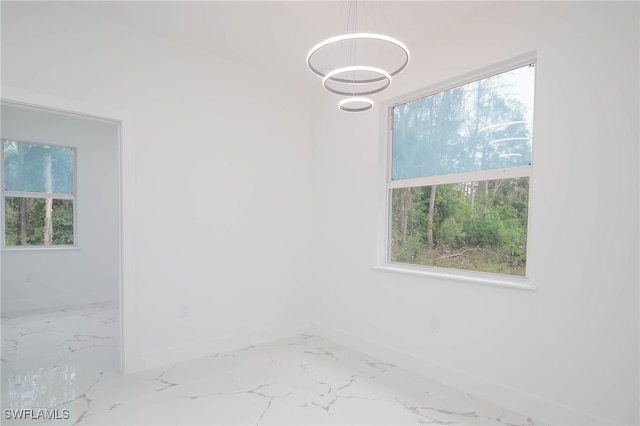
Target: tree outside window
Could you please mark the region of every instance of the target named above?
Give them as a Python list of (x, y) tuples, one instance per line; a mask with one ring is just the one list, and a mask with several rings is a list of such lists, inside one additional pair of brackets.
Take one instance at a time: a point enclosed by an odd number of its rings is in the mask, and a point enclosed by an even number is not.
[(387, 180), (388, 207), (389, 211), (387, 262), (522, 276), (526, 276), (529, 187), (532, 171), (532, 128), (535, 67), (532, 63), (397, 105), (391, 109), (393, 128), (391, 134), (391, 173)]
[(74, 184), (74, 158), (75, 152), (73, 148), (55, 146), (10, 140), (3, 140), (3, 177), (4, 221), (4, 247), (29, 246), (50, 246), (73, 245), (75, 241), (74, 230), (74, 205), (75, 201)]

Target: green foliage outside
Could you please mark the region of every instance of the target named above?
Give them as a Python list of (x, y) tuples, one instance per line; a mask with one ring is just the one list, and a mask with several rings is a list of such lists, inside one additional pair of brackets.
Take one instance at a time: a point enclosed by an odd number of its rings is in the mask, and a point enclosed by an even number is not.
[[(9, 246), (32, 245), (44, 245), (45, 216), (45, 199), (36, 198), (5, 197), (5, 244)], [(52, 245), (74, 245), (73, 202), (69, 200), (54, 199), (52, 219), (53, 225), (53, 234)], [(21, 210), (25, 215), (24, 221), (21, 221), (20, 214)], [(24, 225), (24, 232), (21, 232), (23, 226)]]
[[(74, 245), (74, 221), (73, 200), (56, 198), (55, 194), (73, 195), (73, 174), (74, 152), (72, 148), (52, 146), (41, 144), (8, 140), (3, 140), (3, 151), (5, 195), (5, 246), (41, 245)], [(52, 194), (51, 198), (39, 198), (44, 194)], [(37, 197), (30, 197), (31, 193)]]
[(391, 261), (396, 262), (524, 276), (526, 261), (528, 194), (528, 178), (517, 178), (501, 180), (441, 185), (437, 185), (433, 212), (432, 247), (429, 247), (429, 206), (432, 187), (405, 188), (393, 190), (392, 197)]
[[(481, 180), (484, 172), (497, 169), (524, 168), (531, 164), (531, 135), (533, 103), (534, 66), (526, 66), (398, 105), (393, 110), (392, 155), (392, 180), (396, 183), (407, 183), (405, 188), (392, 189), (390, 261), (396, 262), (524, 276), (526, 264), (527, 226), (529, 181), (525, 171), (521, 177), (497, 180)], [(411, 179), (422, 179), (434, 176), (455, 176), (449, 181), (456, 182), (455, 174), (471, 173), (480, 181), (415, 187)]]

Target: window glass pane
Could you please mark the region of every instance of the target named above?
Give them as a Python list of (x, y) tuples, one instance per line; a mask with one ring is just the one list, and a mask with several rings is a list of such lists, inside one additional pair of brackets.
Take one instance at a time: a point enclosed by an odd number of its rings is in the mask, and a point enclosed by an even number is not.
[(531, 163), (531, 131), (533, 115), (534, 65), (529, 65), (393, 107), (392, 160), (392, 179), (394, 180), (527, 165)]
[(5, 190), (16, 191), (73, 194), (73, 148), (58, 147), (17, 141), (3, 140), (4, 158)]
[(73, 201), (56, 199), (12, 197), (5, 197), (5, 246), (41, 245), (74, 245), (73, 223), (74, 219), (73, 212)]
[(529, 177), (394, 189), (391, 194), (391, 210), (390, 261), (394, 262), (524, 276), (526, 264)]

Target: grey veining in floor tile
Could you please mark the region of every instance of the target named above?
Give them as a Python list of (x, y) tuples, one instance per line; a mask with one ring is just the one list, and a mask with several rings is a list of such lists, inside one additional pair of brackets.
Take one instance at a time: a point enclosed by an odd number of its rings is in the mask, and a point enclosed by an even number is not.
[[(67, 408), (71, 415), (69, 419), (47, 422), (40, 420), (31, 424), (53, 423), (91, 425), (221, 424), (248, 425), (333, 425), (337, 424), (408, 425), (414, 424), (523, 425), (540, 424), (527, 417), (490, 404), (405, 371), (389, 363), (375, 359), (315, 336), (302, 335), (283, 340), (216, 354), (131, 375), (120, 375), (100, 364), (100, 352), (114, 343), (103, 330), (77, 330), (69, 336), (55, 335), (60, 330), (53, 315), (49, 320), (17, 325), (10, 317), (1, 325), (16, 326), (14, 332), (3, 336), (3, 406), (26, 407)], [(23, 369), (15, 359), (15, 348), (32, 333), (50, 334), (49, 343), (59, 342), (59, 346), (47, 358), (49, 367), (42, 369)], [(86, 318), (97, 319), (106, 327), (116, 323), (94, 313)], [(70, 380), (81, 371), (90, 371), (93, 365), (93, 374), (86, 374), (83, 380)], [(4, 362), (11, 367), (5, 383)], [(7, 383), (10, 391), (7, 396), (4, 391)], [(46, 387), (36, 384), (46, 380)], [(29, 424), (25, 420), (13, 424)]]
[[(2, 316), (2, 367), (1, 374), (2, 396), (2, 424), (72, 424), (86, 411), (89, 403), (87, 393), (95, 383), (107, 376), (117, 373), (119, 368), (119, 314), (116, 304), (91, 304), (53, 311)], [(8, 419), (5, 410), (22, 410), (23, 419)], [(53, 414), (58, 409), (56, 417), (62, 417), (63, 410), (68, 410), (69, 419), (47, 420), (42, 418)]]
[(266, 344), (248, 347), (234, 352), (222, 353), (133, 375), (112, 377), (101, 381), (88, 392), (92, 407), (81, 420), (80, 424), (313, 424), (422, 424), (527, 425), (536, 423), (527, 417), (511, 412), (404, 371), (391, 364), (376, 360), (318, 337), (305, 335)]

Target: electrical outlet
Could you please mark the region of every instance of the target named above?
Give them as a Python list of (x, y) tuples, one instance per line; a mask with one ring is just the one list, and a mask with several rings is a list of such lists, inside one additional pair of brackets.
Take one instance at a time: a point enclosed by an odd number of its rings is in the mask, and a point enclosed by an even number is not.
[(432, 317), (431, 322), (431, 332), (435, 334), (439, 334), (440, 332), (440, 318), (438, 317)]
[(190, 305), (188, 304), (183, 304), (180, 309), (180, 317), (185, 318), (189, 317), (190, 315)]
[(27, 273), (25, 276), (25, 282), (28, 283), (33, 283), (33, 281), (34, 277), (32, 273)]

